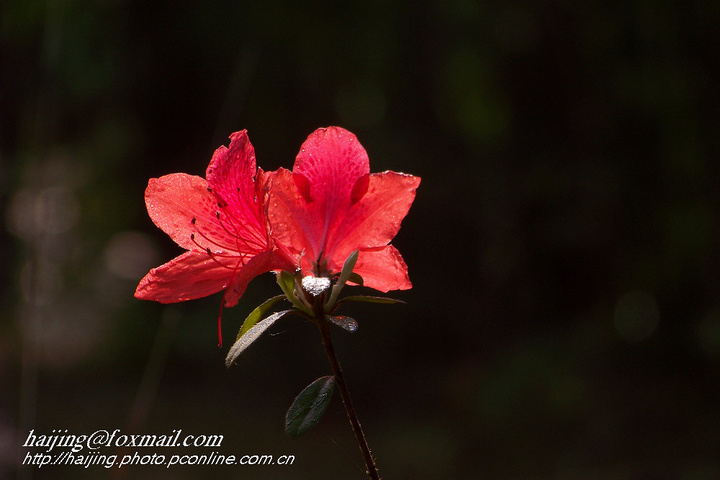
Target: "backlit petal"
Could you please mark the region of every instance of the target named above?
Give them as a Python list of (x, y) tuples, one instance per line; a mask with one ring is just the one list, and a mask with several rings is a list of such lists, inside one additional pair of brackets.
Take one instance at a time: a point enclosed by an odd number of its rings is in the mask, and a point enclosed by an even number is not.
[(215, 256), (211, 258), (208, 254), (190, 251), (179, 256), (167, 263), (150, 271), (140, 282), (135, 293), (136, 298), (155, 301), (162, 303), (174, 303), (204, 297), (225, 289), (235, 274), (240, 260), (236, 257), (221, 257)]
[(275, 252), (266, 251), (259, 254), (250, 259), (238, 272), (232, 281), (224, 296), (225, 306), (230, 307), (235, 306), (244, 293), (250, 281), (257, 276), (267, 272), (278, 270), (285, 270), (292, 271), (295, 267), (294, 263), (288, 261)]
[[(305, 272), (310, 264), (323, 256), (330, 271), (338, 272), (349, 254), (355, 250), (377, 249), (377, 268), (391, 268), (386, 272), (371, 272), (373, 263), (366, 261), (365, 273), (378, 278), (377, 284), (382, 288), (395, 284), (399, 288), (410, 288), (402, 259), (395, 249), (378, 249), (384, 247), (394, 238), (415, 197), (420, 178), (395, 172), (389, 172), (367, 175), (364, 149), (361, 155), (356, 152), (361, 148), (353, 135), (341, 129), (325, 129), (314, 133), (304, 145), (293, 172), (281, 169), (274, 174), (270, 195), (268, 217), (274, 237), (303, 256), (302, 267)], [(345, 178), (335, 173), (342, 171), (343, 156), (362, 160), (348, 165), (363, 165)], [(344, 153), (340, 141), (349, 141), (349, 151), (357, 154)], [(329, 172), (323, 176), (322, 168), (327, 168)]]
[(314, 258), (320, 253), (316, 251), (317, 245), (312, 242), (315, 238), (314, 231), (323, 229), (324, 216), (319, 213), (318, 209), (307, 203), (299, 190), (293, 177), (293, 173), (281, 167), (278, 171), (270, 173), (270, 186), (268, 205), (268, 220), (273, 237), (280, 243), (294, 250), (296, 254), (304, 253), (304, 255)]
[(150, 180), (145, 193), (145, 199), (148, 212), (153, 222), (166, 233), (180, 246), (189, 250), (202, 251), (209, 247), (213, 252), (236, 251), (246, 251), (218, 220), (216, 213), (218, 209), (216, 197), (207, 190), (207, 181), (200, 177), (181, 173), (176, 173)]
[(370, 172), (368, 155), (353, 133), (339, 127), (321, 128), (312, 133), (302, 145), (293, 167), (293, 172), (305, 176), (310, 184), (310, 194), (314, 201), (322, 201), (326, 199), (330, 204), (349, 200), (352, 189), (357, 179)]
[(407, 266), (398, 250), (392, 244), (387, 246), (372, 249), (360, 250), (357, 262), (354, 271), (362, 277), (365, 286), (384, 292), (395, 290), (403, 290), (410, 289), (412, 285), (408, 277)]
[(358, 202), (348, 207), (328, 235), (326, 246), (326, 254), (332, 258), (333, 269), (337, 268), (351, 252), (358, 249), (386, 246), (396, 235), (415, 197), (415, 192), (420, 182), (420, 178), (414, 176), (392, 172), (371, 174), (367, 192)]
[[(294, 182), (305, 202), (301, 207), (296, 202), (295, 215), (301, 209), (306, 211), (299, 223), (303, 226), (305, 234), (312, 248), (312, 252), (315, 257), (324, 251), (328, 232), (334, 229), (337, 223), (342, 220), (345, 210), (364, 193), (363, 188), (354, 189), (358, 180), (369, 174), (369, 161), (366, 151), (351, 132), (338, 127), (330, 127), (314, 131), (303, 144), (293, 167)], [(364, 187), (363, 181), (359, 187)]]
[(265, 237), (265, 230), (261, 206), (262, 199), (258, 198), (256, 186), (254, 181), (257, 173), (255, 154), (254, 149), (248, 138), (246, 130), (232, 133), (229, 147), (221, 146), (216, 150), (206, 171), (208, 186), (226, 208), (232, 225), (231, 231), (237, 230), (238, 235), (245, 237), (252, 237), (261, 242)]

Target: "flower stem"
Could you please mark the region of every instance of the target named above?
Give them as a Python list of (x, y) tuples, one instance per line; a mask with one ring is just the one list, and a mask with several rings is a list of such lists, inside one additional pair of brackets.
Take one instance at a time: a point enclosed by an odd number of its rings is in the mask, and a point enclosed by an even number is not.
[(351, 425), (365, 460), (366, 466), (366, 472), (369, 477), (374, 480), (380, 480), (377, 468), (350, 397), (348, 389), (345, 382), (340, 364), (336, 356), (331, 339), (330, 328), (329, 322), (321, 320), (318, 324), (322, 337), (322, 342), (333, 371), (336, 384), (339, 390)]

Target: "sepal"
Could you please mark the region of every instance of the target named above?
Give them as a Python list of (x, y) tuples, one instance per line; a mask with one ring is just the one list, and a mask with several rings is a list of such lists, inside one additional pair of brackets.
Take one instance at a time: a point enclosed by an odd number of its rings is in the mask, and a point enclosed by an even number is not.
[(327, 305), (327, 311), (332, 311), (337, 300), (339, 294), (352, 274), (353, 270), (358, 259), (359, 251), (355, 249), (348, 257), (345, 261), (339, 277), (336, 283), (332, 288), (331, 294), (326, 305)]
[(283, 270), (277, 274), (277, 282), (285, 294), (287, 298), (293, 305), (296, 309), (303, 313), (312, 317), (313, 315), (311, 306), (307, 304), (307, 303), (302, 296), (298, 296), (296, 292), (296, 280), (294, 276), (288, 272)]

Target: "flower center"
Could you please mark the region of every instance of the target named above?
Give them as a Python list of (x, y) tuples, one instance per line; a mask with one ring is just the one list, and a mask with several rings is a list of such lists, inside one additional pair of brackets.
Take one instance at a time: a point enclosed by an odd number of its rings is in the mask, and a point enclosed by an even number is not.
[(301, 282), (303, 289), (312, 295), (317, 296), (326, 291), (330, 287), (331, 283), (330, 278), (326, 277), (315, 277), (310, 275), (302, 278)]

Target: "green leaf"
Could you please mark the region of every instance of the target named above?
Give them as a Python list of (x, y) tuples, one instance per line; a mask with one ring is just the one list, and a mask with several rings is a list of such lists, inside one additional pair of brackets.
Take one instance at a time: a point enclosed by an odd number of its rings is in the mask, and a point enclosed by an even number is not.
[(294, 440), (309, 430), (317, 424), (327, 408), (332, 397), (335, 382), (333, 376), (326, 376), (317, 379), (305, 388), (296, 398), (286, 414), (286, 424), (285, 428), (286, 432)]
[(290, 302), (299, 310), (311, 316), (312, 316), (312, 311), (309, 305), (308, 305), (296, 296), (295, 291), (295, 279), (292, 274), (286, 271), (281, 271), (277, 276), (277, 282)]
[(240, 329), (236, 340), (238, 340), (252, 327), (279, 301), (285, 298), (285, 295), (278, 295), (267, 300), (252, 311), (245, 320)]
[(358, 329), (358, 324), (356, 320), (350, 317), (342, 315), (336, 315), (338, 316), (330, 315), (326, 315), (326, 319), (349, 332), (353, 333)]
[(348, 280), (360, 286), (364, 286), (364, 281), (362, 277), (358, 274), (354, 272), (352, 272), (349, 277)]
[(295, 280), (292, 274), (288, 272), (283, 270), (278, 273), (276, 277), (276, 281), (281, 288), (285, 294), (291, 301), (296, 298), (294, 292), (295, 284)]
[(294, 310), (286, 310), (277, 312), (252, 326), (242, 336), (241, 335), (231, 347), (226, 357), (226, 366), (230, 367), (240, 354), (266, 330), (276, 322), (279, 319)]
[(348, 296), (343, 298), (339, 303), (346, 302), (346, 301), (353, 302), (378, 303), (376, 304), (399, 304), (397, 303), (405, 304), (406, 302), (396, 299), (388, 297), (358, 295), (356, 296)]
[(330, 297), (326, 305), (327, 305), (328, 310), (325, 311), (331, 311), (335, 303), (340, 292), (350, 277), (359, 255), (359, 251), (357, 250), (351, 253), (345, 261), (340, 275), (337, 282), (333, 287)]

